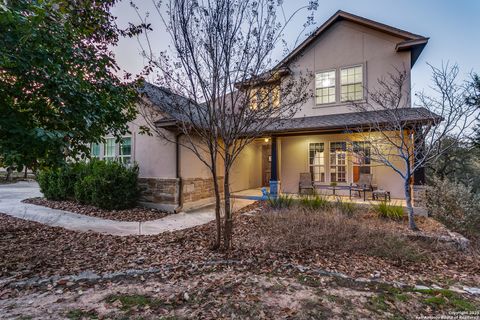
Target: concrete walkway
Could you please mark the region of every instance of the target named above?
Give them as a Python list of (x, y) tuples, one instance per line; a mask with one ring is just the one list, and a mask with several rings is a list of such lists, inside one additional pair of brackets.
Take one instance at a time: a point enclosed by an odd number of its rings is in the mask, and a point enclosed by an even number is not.
[[(37, 205), (22, 203), (22, 200), (29, 198), (42, 196), (37, 183), (35, 182), (19, 182), (12, 184), (0, 185), (0, 212), (14, 217), (37, 222), (51, 226), (57, 226), (72, 230), (86, 232), (90, 231), (99, 233), (122, 236), (133, 235), (153, 235), (168, 231), (172, 231), (184, 229), (204, 224), (215, 219), (213, 207), (207, 207), (186, 213), (172, 214), (160, 219), (144, 222), (127, 222), (110, 220), (78, 214), (66, 211), (53, 209)], [(252, 201), (235, 199), (234, 206), (234, 211), (254, 202)]]

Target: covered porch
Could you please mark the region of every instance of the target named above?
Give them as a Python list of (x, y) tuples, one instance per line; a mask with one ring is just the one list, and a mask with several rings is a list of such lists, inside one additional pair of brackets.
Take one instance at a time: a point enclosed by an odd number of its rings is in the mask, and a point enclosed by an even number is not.
[[(261, 197), (261, 188), (265, 186), (271, 195), (286, 194), (296, 197), (301, 193), (301, 177), (306, 175), (310, 177), (311, 184), (316, 193), (336, 200), (338, 196), (343, 200), (362, 203), (372, 201), (372, 190), (388, 191), (392, 202), (405, 205), (404, 183), (402, 177), (391, 168), (381, 163), (376, 163), (370, 159), (370, 141), (364, 141), (361, 133), (350, 129), (355, 126), (360, 127), (369, 122), (368, 115), (354, 113), (348, 114), (332, 115), (292, 119), (288, 124), (279, 127), (251, 143), (250, 150), (244, 153), (239, 159), (236, 173), (232, 177), (257, 177), (248, 184), (239, 185), (232, 188), (235, 197)], [(355, 193), (350, 198), (350, 189), (352, 185), (363, 183), (362, 176), (368, 175), (371, 179), (368, 192)], [(424, 170), (418, 170), (412, 180), (413, 186), (422, 186), (425, 181)], [(402, 159), (394, 159), (396, 167), (403, 168)], [(412, 113), (412, 121), (416, 114)], [(248, 162), (248, 166), (243, 165)]]
[[(360, 205), (369, 205), (377, 203), (383, 199), (375, 200), (372, 199), (371, 194), (367, 196), (367, 200), (363, 200), (363, 197), (354, 196), (350, 197), (349, 196), (333, 194), (334, 193), (325, 189), (317, 193), (329, 201), (335, 202), (333, 201), (341, 200), (341, 201), (354, 203)], [(254, 188), (235, 192), (232, 194), (232, 198), (238, 199), (253, 200), (257, 200), (262, 198), (262, 188)], [(406, 208), (406, 203), (404, 199), (396, 198), (392, 198), (390, 201), (391, 204), (399, 205)], [(298, 199), (304, 196), (297, 193), (290, 194), (282, 193), (281, 194), (289, 196), (295, 199)], [(270, 192), (268, 187), (266, 191)]]

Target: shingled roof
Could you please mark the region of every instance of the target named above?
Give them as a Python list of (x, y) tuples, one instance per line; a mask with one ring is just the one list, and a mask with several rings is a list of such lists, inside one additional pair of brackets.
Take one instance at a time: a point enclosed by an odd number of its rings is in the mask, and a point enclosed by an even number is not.
[(265, 134), (285, 134), (292, 133), (321, 132), (337, 132), (370, 127), (374, 124), (387, 125), (389, 120), (393, 115), (406, 124), (423, 124), (431, 122), (437, 123), (442, 120), (441, 117), (424, 108), (398, 108), (400, 109), (366, 111), (337, 114), (304, 117), (287, 119), (278, 124), (266, 129)]
[[(423, 124), (431, 122), (438, 122), (442, 120), (440, 116), (435, 114), (424, 108), (397, 108), (399, 109), (377, 110), (345, 113), (293, 118), (280, 121), (265, 130), (265, 134), (313, 133), (328, 132), (338, 132), (361, 128), (367, 128), (372, 126), (372, 124), (387, 124), (389, 119), (393, 116), (398, 117), (399, 120), (409, 124)], [(178, 108), (183, 104), (187, 107), (190, 105), (195, 111), (195, 104), (186, 98), (173, 93), (166, 89), (146, 82), (138, 91), (166, 116), (155, 123), (159, 126), (168, 129), (175, 129), (177, 122), (182, 120), (185, 116), (178, 112)], [(190, 119), (184, 119), (186, 122)]]

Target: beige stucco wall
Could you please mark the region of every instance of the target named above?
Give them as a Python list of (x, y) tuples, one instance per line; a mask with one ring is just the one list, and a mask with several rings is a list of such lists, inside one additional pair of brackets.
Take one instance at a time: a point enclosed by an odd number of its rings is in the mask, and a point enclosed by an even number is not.
[[(281, 173), (281, 191), (287, 193), (298, 193), (299, 177), (300, 173), (309, 171), (308, 152), (310, 143), (321, 142), (325, 143), (326, 175), (325, 185), (330, 185), (329, 167), (329, 142), (336, 142), (362, 140), (362, 136), (355, 134), (333, 134), (329, 135), (319, 135), (301, 136), (281, 137), (281, 151), (280, 155), (281, 161), (280, 169)], [(372, 165), (373, 183), (379, 188), (387, 190), (391, 192), (392, 197), (397, 198), (404, 198), (403, 191), (403, 183), (401, 177), (390, 168), (377, 163)], [(348, 154), (347, 169), (347, 183), (338, 183), (338, 185), (349, 185), (353, 180), (353, 158)], [(392, 161), (401, 168), (403, 168), (402, 161), (398, 158), (392, 158)], [(348, 195), (348, 192), (343, 193)]]
[[(357, 65), (363, 65), (364, 75), (364, 87), (371, 91), (378, 87), (378, 78), (387, 77), (389, 73), (395, 73), (395, 68), (408, 71), (407, 92), (410, 88), (410, 52), (396, 52), (395, 47), (402, 39), (347, 21), (339, 21), (329, 28), (308, 47), (290, 67), (293, 71), (293, 77), (303, 72), (303, 77), (307, 71), (313, 73)], [(337, 103), (327, 105), (315, 105), (315, 98), (309, 99), (302, 107), (296, 115), (297, 117), (344, 113), (355, 111), (349, 103), (340, 103), (340, 82), (338, 71), (336, 78)], [(315, 91), (315, 80), (313, 76), (310, 84), (313, 94)], [(368, 96), (364, 91), (364, 97)]]
[[(147, 126), (147, 123), (142, 115), (138, 114), (136, 119), (128, 125), (132, 138), (132, 152), (133, 160), (139, 164), (139, 176), (143, 178), (150, 178), (154, 177), (165, 178), (175, 178), (175, 145), (172, 143), (155, 135), (151, 136), (145, 134), (141, 134), (141, 126)], [(171, 133), (165, 132), (172, 138), (174, 137)]]
[[(391, 72), (395, 72), (395, 68), (406, 69), (410, 76), (410, 52), (396, 52), (395, 47), (402, 39), (346, 21), (340, 21), (333, 25), (302, 53), (299, 59), (294, 61), (291, 67), (294, 76), (301, 72), (317, 72), (362, 64), (364, 72), (364, 84), (370, 91), (378, 87), (377, 80)], [(175, 145), (158, 137), (152, 137), (140, 134), (140, 126), (145, 125), (145, 122), (140, 115), (130, 126), (132, 138), (133, 160), (140, 164), (140, 177), (175, 178)], [(313, 142), (325, 142), (328, 157), (328, 142), (350, 140), (344, 134), (332, 135), (292, 136), (278, 138), (279, 166), (279, 176), (282, 192), (298, 192), (299, 173), (308, 171), (308, 143)], [(245, 148), (236, 161), (231, 172), (231, 190), (236, 191), (260, 187), (262, 177), (262, 154), (261, 143), (252, 143)], [(341, 113), (356, 111), (347, 103), (339, 103), (340, 81), (338, 71), (336, 79), (337, 104), (317, 106), (314, 98), (309, 99), (295, 116), (299, 117)], [(374, 166), (372, 170), (374, 175), (374, 182), (379, 187), (391, 191), (393, 197), (403, 198), (402, 179), (391, 169), (384, 166)], [(192, 152), (182, 147), (180, 152), (181, 164), (181, 177), (185, 179), (201, 178), (210, 178), (210, 171)], [(353, 180), (352, 163), (348, 167), (348, 184)], [(310, 83), (312, 92), (315, 92), (315, 80), (313, 76)], [(221, 159), (219, 159), (219, 175), (223, 177)], [(329, 178), (327, 170), (327, 183)]]
[[(136, 119), (128, 125), (131, 133), (127, 135), (132, 137), (132, 159), (139, 164), (139, 176), (143, 178), (175, 178), (176, 174), (176, 147), (174, 143), (169, 141), (174, 141), (175, 137), (173, 133), (166, 131), (162, 131), (169, 139), (160, 138), (153, 130), (151, 136), (146, 134), (141, 134), (141, 126), (149, 126), (144, 117), (145, 112), (143, 111), (138, 114)], [(209, 169), (204, 165), (192, 151), (185, 147), (181, 147), (180, 152), (180, 173), (182, 178), (211, 178)], [(180, 137), (182, 144), (187, 142), (185, 137)], [(219, 163), (220, 168), (222, 163)]]
[(262, 171), (262, 144), (259, 142), (252, 142), (243, 149), (234, 163), (230, 173), (230, 187), (233, 192), (248, 189), (261, 187)]

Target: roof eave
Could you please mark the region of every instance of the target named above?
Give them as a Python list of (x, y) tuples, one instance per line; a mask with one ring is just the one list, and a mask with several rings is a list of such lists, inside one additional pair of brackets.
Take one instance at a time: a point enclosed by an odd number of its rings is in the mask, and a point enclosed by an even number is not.
[(408, 40), (401, 42), (396, 45), (396, 50), (397, 52), (406, 51), (410, 51), (411, 53), (411, 66), (412, 68), (425, 47), (428, 42), (429, 38), (425, 37), (420, 39)]

